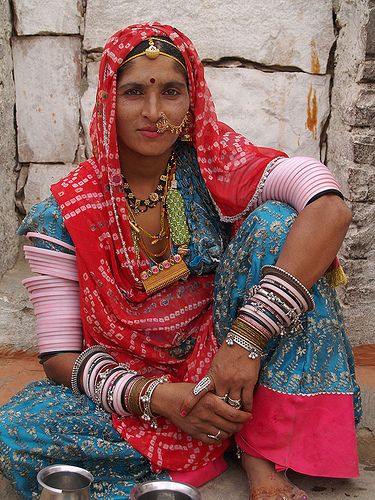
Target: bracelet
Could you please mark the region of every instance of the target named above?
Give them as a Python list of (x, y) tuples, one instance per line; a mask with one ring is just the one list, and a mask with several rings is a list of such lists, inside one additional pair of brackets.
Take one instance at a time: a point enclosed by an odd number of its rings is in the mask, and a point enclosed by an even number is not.
[(260, 349), (258, 350), (263, 350), (267, 342), (267, 341), (264, 337), (260, 336), (258, 332), (254, 329), (252, 329), (250, 324), (246, 323), (242, 318), (238, 317), (233, 324), (231, 328), (231, 331), (239, 335), (244, 338), (248, 341), (256, 345)]
[(259, 358), (263, 353), (262, 351), (257, 348), (251, 343), (237, 334), (236, 334), (231, 331), (230, 330), (225, 340), (228, 346), (232, 346), (235, 343), (249, 352), (248, 358), (253, 359), (253, 360)]
[(266, 335), (258, 329), (248, 322), (244, 316), (240, 314), (232, 326), (232, 331), (234, 326), (239, 328), (241, 334), (251, 342), (255, 344), (259, 349), (263, 351), (270, 337)]
[(296, 278), (291, 274), (283, 269), (273, 265), (264, 265), (261, 270), (263, 278), (267, 274), (275, 275), (285, 279), (297, 289), (306, 300), (308, 305), (308, 310), (313, 310), (315, 307), (314, 299), (308, 289)]
[(151, 422), (150, 425), (153, 428), (157, 428), (156, 416), (152, 413), (151, 408), (151, 399), (154, 391), (159, 384), (162, 384), (168, 381), (168, 379), (165, 375), (161, 377), (153, 380), (148, 386), (144, 395), (141, 396), (140, 399), (142, 402), (144, 407), (143, 409), (143, 413), (141, 416), (142, 419), (148, 422)]
[[(111, 413), (117, 413), (114, 406), (114, 396), (115, 390), (118, 385), (128, 373), (121, 367), (117, 367), (112, 370), (113, 377), (110, 382), (107, 391), (105, 399)], [(129, 413), (127, 412), (120, 412), (123, 413)]]
[(292, 293), (294, 300), (298, 303), (298, 307), (302, 310), (307, 310), (308, 305), (305, 299), (296, 291), (289, 288), (285, 286), (284, 280), (277, 276), (271, 275), (267, 275), (260, 281), (263, 283), (268, 283), (275, 286), (280, 290), (288, 294)]
[[(101, 408), (106, 411), (108, 411), (104, 405), (103, 406), (102, 397), (103, 389), (105, 384), (108, 379), (112, 374), (112, 370), (117, 367), (110, 366), (104, 370), (99, 372), (97, 376), (96, 376), (93, 394), (92, 398), (97, 407)], [(104, 365), (107, 366), (109, 365)]]
[(84, 385), (87, 390), (86, 393), (89, 397), (95, 400), (94, 396), (95, 392), (95, 385), (98, 377), (101, 372), (106, 369), (110, 366), (115, 366), (115, 360), (110, 356), (103, 356), (96, 359), (90, 360), (87, 364), (88, 366), (90, 362), (90, 366), (88, 368), (88, 373), (86, 373), (86, 366), (85, 368), (83, 376), (88, 378), (84, 378)]
[(96, 345), (90, 347), (79, 354), (75, 361), (72, 369), (71, 378), (71, 389), (73, 393), (76, 397), (80, 397), (83, 392), (80, 387), (79, 382), (80, 371), (83, 364), (86, 359), (90, 357), (93, 353), (100, 352), (106, 353), (106, 350), (102, 346)]
[(138, 380), (144, 379), (144, 377), (139, 374), (135, 374), (126, 379), (123, 386), (120, 386), (114, 395), (114, 407), (117, 413), (119, 413), (119, 410), (124, 409), (127, 413), (132, 414), (130, 407), (129, 401), (132, 390)]
[(106, 367), (113, 365), (114, 359), (109, 356), (102, 356), (96, 359), (95, 360), (93, 356), (87, 363), (83, 372), (83, 378), (84, 376), (83, 384), (85, 391), (89, 398), (93, 398), (95, 391), (95, 383), (98, 376), (101, 371)]
[(128, 389), (129, 393), (127, 401), (127, 407), (129, 411), (132, 415), (141, 416), (142, 412), (139, 406), (139, 396), (145, 386), (148, 385), (150, 379), (146, 378), (142, 376), (142, 377), (134, 381), (134, 383), (130, 385)]

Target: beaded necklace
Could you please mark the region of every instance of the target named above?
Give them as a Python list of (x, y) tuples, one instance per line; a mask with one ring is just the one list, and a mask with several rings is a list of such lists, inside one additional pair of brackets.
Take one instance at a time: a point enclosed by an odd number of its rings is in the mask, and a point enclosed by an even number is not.
[[(110, 183), (110, 193), (114, 215), (122, 246), (127, 266), (137, 286), (141, 288), (142, 284), (148, 296), (181, 279), (185, 280), (189, 276), (190, 272), (182, 257), (188, 252), (188, 245), (190, 237), (186, 220), (182, 197), (177, 188), (177, 184), (175, 175), (176, 167), (176, 163), (173, 155), (172, 180), (169, 186), (166, 178), (165, 193), (162, 197), (163, 204), (162, 211), (164, 220), (164, 207), (167, 206), (167, 214), (170, 230), (170, 236), (168, 233), (168, 245), (172, 242), (179, 246), (176, 254), (171, 248), (172, 255), (158, 264), (149, 256), (152, 263), (149, 268), (141, 273), (141, 280), (136, 276), (126, 246), (119, 222), (119, 218), (113, 193), (113, 188)], [(145, 250), (144, 245), (141, 244), (143, 252)], [(133, 228), (135, 235), (138, 236), (134, 228)], [(149, 251), (145, 251), (147, 256)], [(153, 257), (157, 257), (156, 253)]]
[(132, 191), (128, 183), (124, 174), (121, 174), (124, 182), (123, 186), (126, 199), (129, 206), (133, 211), (135, 215), (146, 212), (150, 208), (154, 208), (163, 197), (163, 193), (167, 181), (168, 173), (174, 160), (174, 156), (173, 152), (171, 157), (167, 164), (165, 171), (160, 175), (159, 182), (153, 193), (152, 191), (147, 198), (142, 200), (137, 198)]

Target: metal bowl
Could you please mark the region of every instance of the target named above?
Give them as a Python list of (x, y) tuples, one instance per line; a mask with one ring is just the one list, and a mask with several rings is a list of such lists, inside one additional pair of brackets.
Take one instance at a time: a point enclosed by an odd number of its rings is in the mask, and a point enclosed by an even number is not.
[(130, 494), (130, 500), (201, 500), (201, 495), (197, 489), (184, 483), (172, 481), (150, 481), (138, 485), (133, 488)]

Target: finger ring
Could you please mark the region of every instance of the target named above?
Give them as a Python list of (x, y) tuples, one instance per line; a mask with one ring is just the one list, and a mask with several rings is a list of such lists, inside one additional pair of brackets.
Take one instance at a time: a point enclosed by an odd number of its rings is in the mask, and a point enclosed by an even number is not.
[(219, 399), (225, 402), (226, 403), (227, 403), (228, 395), (227, 393), (223, 396), (216, 395), (218, 399)]
[(231, 399), (228, 395), (227, 400), (227, 404), (236, 409), (240, 409), (242, 405), (242, 403), (241, 399)]
[(218, 441), (222, 438), (220, 438), (221, 432), (221, 430), (217, 430), (219, 431), (214, 435), (210, 434), (207, 434), (207, 438), (208, 437), (217, 441)]
[(207, 389), (212, 382), (213, 384), (213, 379), (208, 375), (203, 378), (194, 386), (193, 391), (194, 396), (196, 396), (200, 394), (203, 390)]

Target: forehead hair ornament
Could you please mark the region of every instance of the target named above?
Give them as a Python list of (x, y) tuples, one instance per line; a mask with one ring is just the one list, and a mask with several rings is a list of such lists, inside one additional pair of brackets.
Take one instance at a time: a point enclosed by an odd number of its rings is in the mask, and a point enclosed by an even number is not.
[(157, 47), (156, 47), (152, 38), (150, 38), (149, 41), (149, 47), (146, 48), (144, 52), (147, 57), (151, 59), (153, 59), (157, 58), (160, 54), (160, 49)]
[(143, 41), (130, 52), (121, 66), (122, 68), (125, 64), (134, 59), (144, 55), (150, 59), (156, 59), (160, 54), (173, 60), (183, 67), (186, 72), (186, 66), (182, 55), (178, 48), (170, 41), (163, 38), (155, 37), (151, 37)]

